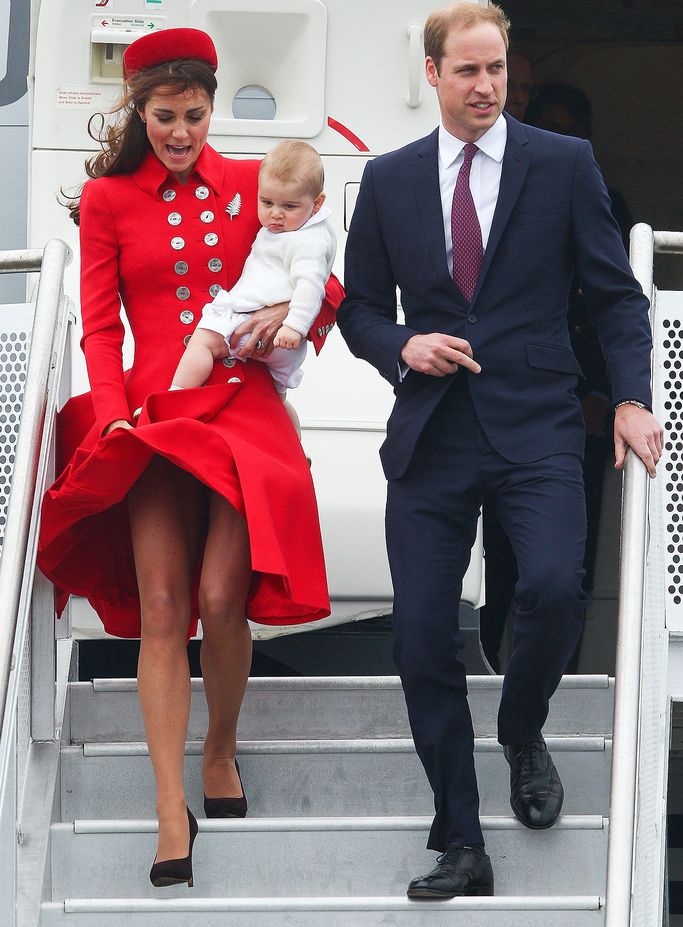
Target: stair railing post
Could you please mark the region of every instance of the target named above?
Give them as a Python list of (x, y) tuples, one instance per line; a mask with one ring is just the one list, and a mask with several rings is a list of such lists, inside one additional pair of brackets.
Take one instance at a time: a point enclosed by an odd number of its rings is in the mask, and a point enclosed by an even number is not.
[[(628, 927), (631, 922), (637, 782), (640, 699), (640, 685), (645, 569), (647, 545), (648, 478), (646, 468), (632, 451), (628, 451), (624, 474), (622, 504), (619, 602), (612, 765), (605, 927)], [(631, 264), (645, 294), (652, 301), (653, 283), (654, 234), (649, 226), (638, 224), (631, 232)]]

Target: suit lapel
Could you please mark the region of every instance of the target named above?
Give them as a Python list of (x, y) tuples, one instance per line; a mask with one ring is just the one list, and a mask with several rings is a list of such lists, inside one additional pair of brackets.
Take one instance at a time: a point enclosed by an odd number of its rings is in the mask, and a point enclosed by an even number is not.
[(473, 296), (473, 302), (476, 300), (492, 262), (495, 252), (522, 188), (529, 168), (530, 158), (527, 133), (522, 125), (506, 117), (508, 134), (504, 156), (498, 197), (491, 228), (475, 292)]
[(428, 252), (438, 279), (443, 280), (444, 284), (450, 287), (455, 299), (464, 305), (468, 305), (448, 272), (438, 169), (438, 129), (425, 139), (415, 158), (413, 177), (418, 210)]

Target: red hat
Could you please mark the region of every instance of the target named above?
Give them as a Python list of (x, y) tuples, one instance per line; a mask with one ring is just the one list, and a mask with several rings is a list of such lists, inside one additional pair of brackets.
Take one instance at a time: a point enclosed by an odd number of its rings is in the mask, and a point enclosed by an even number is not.
[(187, 58), (195, 58), (206, 62), (215, 73), (218, 65), (217, 55), (214, 43), (208, 34), (200, 30), (191, 28), (174, 28), (156, 31), (146, 34), (129, 45), (123, 54), (123, 75), (126, 80), (143, 70), (171, 61)]

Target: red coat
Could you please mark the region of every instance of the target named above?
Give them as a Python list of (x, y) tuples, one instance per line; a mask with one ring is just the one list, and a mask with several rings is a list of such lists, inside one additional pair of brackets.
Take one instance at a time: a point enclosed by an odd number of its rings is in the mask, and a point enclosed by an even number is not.
[[(297, 623), (318, 619), (330, 613), (316, 504), (309, 470), (300, 444), (263, 363), (216, 363), (207, 386), (192, 390), (167, 392), (187, 336), (192, 332), (214, 284), (229, 289), (237, 280), (259, 227), (256, 211), (258, 161), (227, 160), (205, 144), (189, 182), (181, 186), (151, 152), (136, 173), (88, 181), (81, 200), (81, 304), (84, 334), (82, 340), (92, 392), (71, 399), (60, 415), (58, 426), (58, 467), (64, 469), (44, 498), (38, 565), (63, 593), (86, 595), (110, 633), (125, 637), (140, 636), (140, 615), (125, 496), (154, 454), (162, 454), (229, 500), (247, 518), (254, 574), (247, 609), (248, 617), (263, 624)], [(331, 277), (321, 315), (310, 332), (318, 351), (342, 297), (341, 286)], [(123, 374), (120, 296), (135, 339), (133, 369)], [(144, 406), (137, 427), (100, 437), (106, 426), (116, 419), (129, 419), (138, 406)], [(196, 629), (196, 608), (189, 633)], [(235, 215), (236, 194), (242, 205)]]

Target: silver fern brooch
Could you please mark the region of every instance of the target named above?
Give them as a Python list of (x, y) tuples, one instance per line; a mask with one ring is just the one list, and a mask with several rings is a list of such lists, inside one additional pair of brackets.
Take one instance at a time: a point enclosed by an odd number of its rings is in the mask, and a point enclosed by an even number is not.
[(232, 222), (233, 217), (237, 216), (241, 209), (242, 199), (241, 195), (238, 191), (228, 204), (225, 209), (229, 216)]

